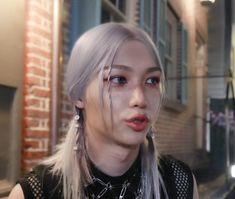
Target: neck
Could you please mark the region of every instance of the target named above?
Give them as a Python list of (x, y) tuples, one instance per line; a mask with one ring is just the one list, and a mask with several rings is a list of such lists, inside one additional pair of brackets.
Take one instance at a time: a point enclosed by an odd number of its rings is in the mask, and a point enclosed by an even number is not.
[(126, 147), (118, 145), (110, 144), (103, 144), (102, 142), (102, 146), (97, 142), (93, 142), (90, 145), (88, 140), (87, 145), (87, 150), (89, 157), (91, 160), (96, 166), (96, 167), (104, 173), (110, 176), (120, 176), (126, 172), (129, 169), (136, 159), (138, 155), (139, 151), (139, 146), (133, 147)]

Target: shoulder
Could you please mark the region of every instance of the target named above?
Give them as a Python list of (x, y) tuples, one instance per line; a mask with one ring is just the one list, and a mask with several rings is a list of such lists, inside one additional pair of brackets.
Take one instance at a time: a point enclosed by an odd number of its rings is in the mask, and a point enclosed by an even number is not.
[(23, 177), (17, 182), (21, 187), (23, 191), (23, 193), (26, 199), (29, 198), (35, 197), (35, 198), (39, 197), (39, 198), (43, 197), (44, 198), (50, 196), (58, 196), (58, 194), (61, 194), (61, 177), (58, 175), (53, 174), (52, 170), (51, 172), (51, 167), (44, 165), (38, 165), (30, 172)]
[(52, 166), (39, 165), (33, 169), (33, 171), (35, 174), (41, 185), (43, 192), (43, 194), (47, 197), (49, 196), (53, 198), (60, 198), (60, 197), (62, 194), (62, 175), (58, 174), (55, 174), (52, 170)]
[(172, 157), (173, 156), (166, 155), (168, 156), (161, 156), (159, 159), (159, 169), (163, 179), (164, 183), (170, 194), (171, 195), (176, 195), (180, 198), (192, 198), (193, 196), (193, 186), (194, 184), (193, 175), (189, 166), (183, 162)]
[(20, 184), (17, 184), (12, 190), (10, 193), (10, 196), (9, 194), (8, 199), (24, 199), (25, 198), (23, 192), (22, 188)]
[(192, 175), (192, 173), (190, 167), (185, 163), (177, 159), (170, 155), (162, 155), (164, 156), (160, 156), (159, 161), (159, 166), (160, 168), (163, 172), (167, 170), (169, 171), (170, 170), (175, 173), (176, 176), (178, 174), (176, 173), (182, 172), (188, 175)]

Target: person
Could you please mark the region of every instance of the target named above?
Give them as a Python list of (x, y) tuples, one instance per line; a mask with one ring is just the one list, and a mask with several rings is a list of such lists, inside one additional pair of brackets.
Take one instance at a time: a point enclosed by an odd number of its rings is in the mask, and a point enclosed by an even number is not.
[(91, 198), (126, 199), (148, 199), (177, 198), (194, 199), (198, 198), (196, 182), (192, 173), (187, 165), (169, 156), (159, 155), (155, 146), (154, 135), (154, 127), (164, 94), (164, 74), (158, 52), (150, 38), (144, 31), (137, 27), (123, 23), (105, 23), (97, 26), (89, 30), (80, 37), (73, 48), (66, 72), (66, 78), (69, 96), (74, 106), (74, 116), (64, 142), (58, 148), (57, 152), (37, 166), (29, 173), (19, 180), (9, 195), (9, 199), (34, 198), (54, 198), (77, 199)]

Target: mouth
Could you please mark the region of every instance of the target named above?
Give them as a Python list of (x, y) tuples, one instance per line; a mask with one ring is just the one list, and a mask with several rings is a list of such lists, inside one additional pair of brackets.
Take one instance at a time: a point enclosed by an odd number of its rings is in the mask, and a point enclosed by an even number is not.
[(127, 126), (134, 130), (134, 131), (139, 132), (140, 132), (146, 129), (148, 125), (149, 121), (149, 120), (146, 115), (142, 114), (138, 115), (136, 115), (126, 120), (126, 122)]

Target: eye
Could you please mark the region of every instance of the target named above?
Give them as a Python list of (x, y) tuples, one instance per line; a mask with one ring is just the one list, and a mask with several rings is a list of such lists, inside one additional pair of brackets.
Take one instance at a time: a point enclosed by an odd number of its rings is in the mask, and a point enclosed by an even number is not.
[(150, 86), (157, 86), (160, 82), (160, 77), (151, 77), (146, 80), (146, 84)]
[(123, 85), (127, 83), (127, 79), (125, 77), (121, 76), (111, 76), (109, 79), (110, 82), (117, 85)]

